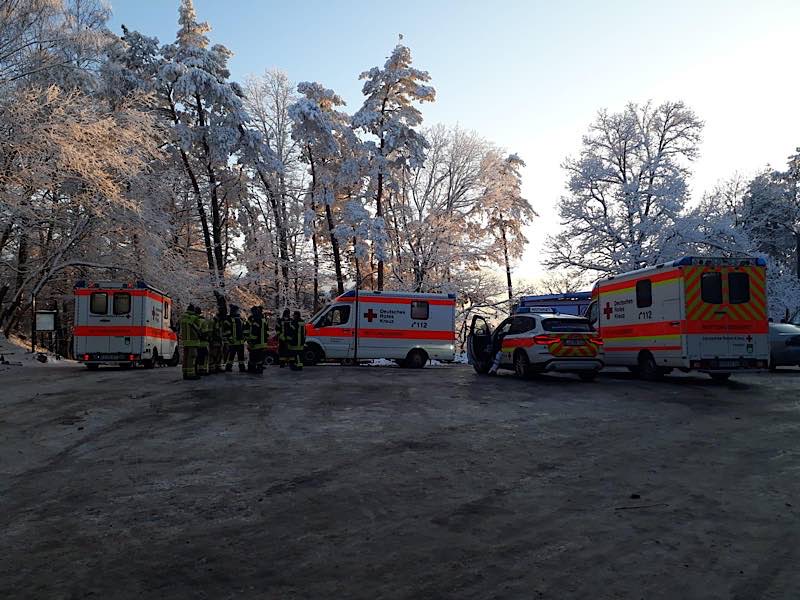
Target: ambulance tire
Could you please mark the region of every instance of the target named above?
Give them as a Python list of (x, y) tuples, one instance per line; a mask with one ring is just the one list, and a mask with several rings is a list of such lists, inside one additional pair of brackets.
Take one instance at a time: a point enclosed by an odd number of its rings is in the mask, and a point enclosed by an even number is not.
[(179, 351), (176, 345), (172, 358), (165, 361), (166, 366), (171, 367), (177, 367), (180, 362), (180, 356)]
[(521, 350), (517, 350), (514, 355), (514, 369), (517, 376), (524, 379), (530, 378), (532, 375), (532, 371), (529, 359), (526, 352)]
[(403, 362), (403, 366), (408, 368), (419, 369), (424, 368), (430, 358), (424, 350), (418, 349), (414, 349), (409, 352), (406, 358)]
[(142, 363), (145, 369), (153, 369), (158, 364), (159, 360), (158, 351), (154, 347), (152, 357), (153, 358), (144, 360), (143, 359)]
[(86, 366), (88, 370), (93, 371), (98, 370), (100, 365), (97, 363), (87, 363)]
[(321, 348), (315, 344), (311, 343), (304, 347), (302, 355), (303, 366), (314, 366), (323, 360), (324, 354)]
[(279, 358), (277, 353), (269, 351), (265, 353), (263, 362), (265, 366), (273, 366), (279, 363)]
[(640, 353), (638, 361), (638, 368), (640, 377), (646, 381), (655, 381), (659, 380), (663, 377), (664, 373), (658, 366), (652, 354), (646, 350)]

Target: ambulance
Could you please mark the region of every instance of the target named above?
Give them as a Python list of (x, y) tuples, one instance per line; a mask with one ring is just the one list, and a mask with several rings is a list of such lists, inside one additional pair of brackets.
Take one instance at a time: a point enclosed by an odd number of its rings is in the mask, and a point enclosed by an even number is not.
[(685, 371), (694, 370), (707, 373), (715, 380), (727, 380), (733, 372), (767, 368), (769, 355), (767, 301), (765, 292), (766, 262), (759, 258), (725, 258), (685, 257), (678, 260), (599, 280), (592, 289), (593, 300), (586, 314), (604, 343), (606, 366), (626, 366), (648, 380), (656, 379), (676, 368)]
[(306, 326), (306, 343), (304, 361), (307, 365), (323, 361), (339, 361), (345, 363), (382, 358), (397, 361), (402, 367), (423, 368), (431, 358), (442, 361), (453, 361), (455, 352), (455, 295), (426, 293), (361, 291), (351, 290), (339, 297), (312, 317)]
[(78, 281), (74, 289), (75, 302), (74, 349), (76, 358), (92, 370), (96, 369), (102, 364), (116, 364), (124, 368), (140, 365), (150, 369), (158, 364), (173, 366), (179, 364), (177, 336), (171, 325), (172, 301), (167, 295), (143, 282), (127, 283), (109, 281), (90, 283)]

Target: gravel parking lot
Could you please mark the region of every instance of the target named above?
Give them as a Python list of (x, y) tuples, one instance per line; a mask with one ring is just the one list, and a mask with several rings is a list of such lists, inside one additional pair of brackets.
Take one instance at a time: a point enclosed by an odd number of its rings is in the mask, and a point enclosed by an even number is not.
[(672, 376), (659, 383), (642, 383), (626, 373), (604, 373), (595, 383), (583, 383), (570, 376), (543, 376), (533, 380), (478, 377), (465, 365), (425, 369), (316, 367), (299, 374), (272, 368), (261, 379), (231, 373), (184, 384), (177, 369), (90, 372), (80, 367), (22, 367), (0, 370), (0, 598), (104, 598), (795, 598), (800, 585), (800, 370), (737, 377), (722, 386), (703, 376)]

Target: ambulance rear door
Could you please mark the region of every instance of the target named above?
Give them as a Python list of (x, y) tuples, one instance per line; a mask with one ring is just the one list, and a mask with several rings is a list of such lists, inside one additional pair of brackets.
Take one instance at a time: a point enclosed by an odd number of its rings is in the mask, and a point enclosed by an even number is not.
[[(139, 320), (141, 317), (141, 305), (142, 297), (133, 297), (128, 289), (118, 289), (109, 295), (109, 312), (108, 317), (111, 325), (110, 350), (111, 354), (141, 354), (141, 341), (134, 348), (132, 336), (133, 316), (134, 310), (138, 309)], [(138, 307), (133, 305), (138, 301)]]
[(112, 296), (105, 290), (82, 291), (83, 300), (80, 304), (81, 308), (80, 323), (75, 332), (76, 336), (86, 335), (85, 342), (82, 346), (82, 352), (90, 354), (105, 354), (110, 352), (110, 330), (105, 329), (111, 326), (112, 319), (110, 315)]
[(689, 351), (692, 358), (712, 359), (732, 356), (728, 330), (727, 314), (723, 284), (725, 280), (722, 268), (704, 266), (685, 267), (684, 281), (686, 302), (686, 315)]
[(765, 289), (765, 268), (757, 266), (744, 265), (724, 269), (724, 283), (726, 318), (731, 356), (758, 359), (766, 359), (769, 355), (767, 308)]

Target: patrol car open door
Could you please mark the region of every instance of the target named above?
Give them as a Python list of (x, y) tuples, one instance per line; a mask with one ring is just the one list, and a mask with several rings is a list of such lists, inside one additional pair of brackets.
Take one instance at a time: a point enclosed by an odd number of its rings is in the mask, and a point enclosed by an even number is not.
[(469, 361), (477, 373), (482, 374), (488, 373), (492, 363), (492, 330), (485, 318), (478, 315), (473, 316), (467, 340), (467, 350)]

